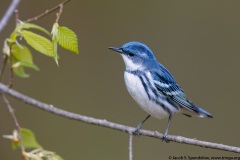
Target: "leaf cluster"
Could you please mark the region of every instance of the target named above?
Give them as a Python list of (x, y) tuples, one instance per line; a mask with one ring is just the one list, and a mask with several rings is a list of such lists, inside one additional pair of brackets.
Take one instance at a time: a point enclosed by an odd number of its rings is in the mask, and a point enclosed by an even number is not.
[(25, 128), (21, 128), (20, 132), (19, 134), (17, 130), (14, 130), (12, 135), (4, 135), (3, 137), (12, 141), (12, 148), (15, 149), (22, 147), (20, 145), (19, 135), (21, 138), (23, 145), (25, 149), (34, 149), (30, 151), (22, 153), (23, 155), (24, 156), (28, 158), (26, 159), (33, 160), (64, 160), (60, 156), (55, 153), (51, 151), (44, 150), (40, 144), (38, 143), (34, 134), (31, 130)]
[[(36, 51), (54, 59), (58, 66), (58, 62), (59, 56), (57, 52), (57, 47), (60, 46), (68, 50), (78, 54), (78, 40), (76, 34), (70, 29), (66, 27), (61, 26), (57, 23), (54, 23), (53, 25), (51, 34), (44, 28), (35, 24), (30, 23), (26, 23), (19, 21), (15, 29), (10, 36), (10, 37), (5, 40), (4, 43), (3, 53), (7, 56), (12, 68), (13, 68), (14, 73), (20, 77), (25, 78), (30, 76), (25, 72), (25, 68), (31, 68), (38, 71), (39, 69), (33, 62), (32, 54), (29, 48), (29, 46), (36, 50)], [(19, 41), (23, 40), (24, 39), (28, 46), (22, 45)], [(44, 36), (37, 33), (31, 30), (37, 30), (44, 33)]]

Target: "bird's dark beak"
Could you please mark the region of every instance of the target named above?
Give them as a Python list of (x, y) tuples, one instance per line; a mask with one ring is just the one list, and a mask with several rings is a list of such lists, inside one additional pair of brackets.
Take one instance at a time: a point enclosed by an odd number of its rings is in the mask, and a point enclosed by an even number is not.
[(108, 48), (119, 53), (122, 53), (123, 51), (121, 47), (110, 47)]

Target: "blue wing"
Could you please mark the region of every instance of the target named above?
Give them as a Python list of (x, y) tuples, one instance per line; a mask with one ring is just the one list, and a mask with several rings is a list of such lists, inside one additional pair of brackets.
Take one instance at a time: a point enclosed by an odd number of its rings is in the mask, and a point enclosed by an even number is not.
[(151, 74), (154, 81), (154, 84), (158, 91), (167, 96), (180, 106), (183, 107), (187, 108), (187, 109), (197, 113), (199, 113), (198, 107), (196, 106), (188, 99), (183, 90), (176, 82), (167, 69), (165, 68), (161, 65), (160, 68), (160, 70), (155, 70), (151, 71)]
[[(170, 73), (164, 66), (159, 63), (155, 64), (151, 63), (148, 63), (148, 68), (151, 74), (153, 81), (153, 83), (157, 90), (166, 96), (167, 96), (174, 102), (184, 109), (185, 107), (183, 114), (189, 114), (188, 110), (191, 111), (197, 114), (201, 117), (207, 117), (205, 116), (212, 118), (212, 115), (203, 109), (197, 106), (192, 102), (188, 99), (183, 90), (176, 82), (172, 75)], [(185, 112), (185, 110), (186, 110), (188, 111)]]

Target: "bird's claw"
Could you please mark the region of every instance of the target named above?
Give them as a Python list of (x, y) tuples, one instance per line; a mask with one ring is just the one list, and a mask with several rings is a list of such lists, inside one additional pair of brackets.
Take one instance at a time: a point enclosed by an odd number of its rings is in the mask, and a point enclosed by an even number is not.
[(162, 142), (163, 141), (167, 143), (171, 142), (167, 139), (167, 135), (164, 134), (162, 138)]
[(133, 130), (133, 135), (136, 136), (140, 136), (140, 130), (142, 129), (142, 125), (138, 125), (134, 131)]

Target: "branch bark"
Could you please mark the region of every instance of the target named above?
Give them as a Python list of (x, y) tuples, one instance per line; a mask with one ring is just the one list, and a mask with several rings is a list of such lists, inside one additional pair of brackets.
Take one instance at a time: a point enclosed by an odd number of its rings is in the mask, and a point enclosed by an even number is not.
[(129, 134), (129, 160), (133, 160), (133, 135), (131, 134)]
[(65, 0), (65, 1), (61, 3), (50, 9), (46, 10), (44, 10), (46, 11), (32, 18), (30, 18), (24, 21), (26, 23), (33, 22), (31, 21), (36, 21), (45, 16), (48, 14), (49, 14), (60, 8), (64, 5), (70, 1), (71, 0)]
[(12, 2), (9, 7), (5, 14), (0, 22), (0, 34), (4, 28), (7, 24), (14, 11), (18, 5), (20, 1), (21, 0), (12, 0)]
[[(0, 92), (3, 94), (8, 94), (8, 95), (17, 99), (23, 102), (31, 105), (35, 107), (46, 111), (63, 117), (79, 121), (104, 127), (132, 134), (135, 128), (133, 127), (127, 126), (120, 124), (110, 122), (104, 119), (99, 119), (82, 115), (74, 113), (57, 108), (52, 105), (51, 105), (44, 103), (32, 98), (25, 95), (12, 89), (10, 89), (5, 85), (1, 83), (0, 84)], [(221, 144), (198, 140), (184, 137), (180, 136), (170, 135), (167, 136), (168, 140), (171, 141), (179, 143), (197, 146), (201, 147), (214, 149), (219, 150), (227, 151), (231, 152), (240, 153), (240, 148), (232, 146)], [(160, 140), (162, 140), (163, 134), (160, 133), (155, 131), (145, 130), (140, 130), (140, 135), (146, 136), (159, 139)]]
[(18, 139), (19, 139), (21, 152), (22, 156), (24, 159), (25, 160), (29, 160), (25, 155), (25, 148), (23, 144), (22, 137), (21, 133), (20, 135), (21, 129), (21, 128), (17, 118), (15, 114), (14, 110), (11, 105), (9, 101), (5, 96), (6, 95), (2, 94), (1, 95), (3, 99), (6, 104), (10, 114), (11, 114), (11, 118), (12, 117), (16, 127)]

